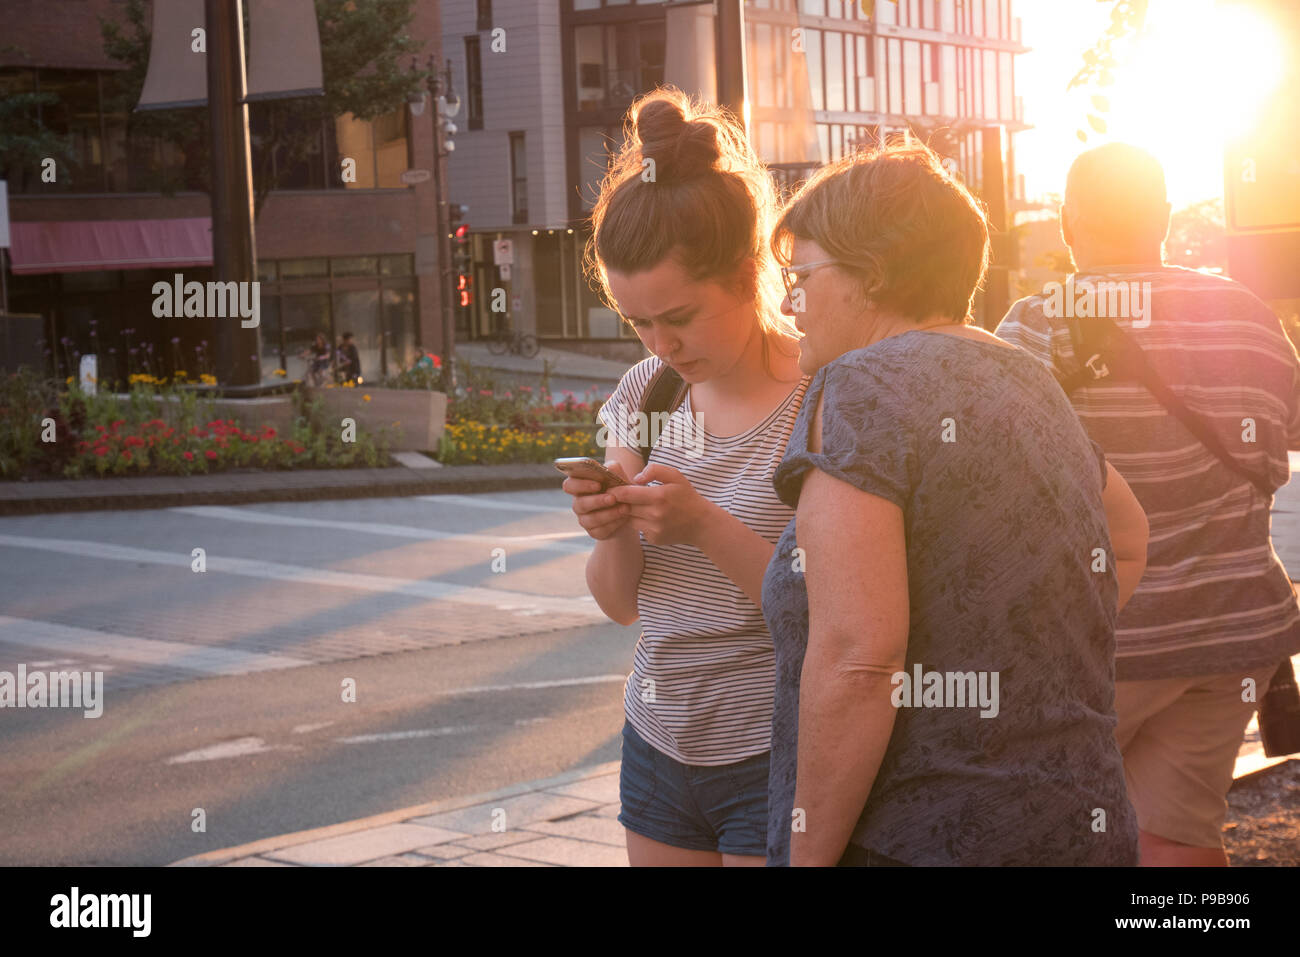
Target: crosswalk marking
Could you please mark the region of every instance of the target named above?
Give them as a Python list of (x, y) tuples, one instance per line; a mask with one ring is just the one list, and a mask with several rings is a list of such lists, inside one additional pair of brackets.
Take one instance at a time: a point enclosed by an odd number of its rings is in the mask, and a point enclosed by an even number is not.
[[(30, 619), (0, 616), (0, 643), (17, 644), (65, 654), (90, 653), (96, 658), (104, 657), (144, 665), (173, 667), (209, 675), (234, 675), (308, 665), (313, 662), (288, 656), (248, 652), (232, 649), (154, 639), (146, 639)], [(112, 666), (95, 665), (83, 670), (108, 670)]]
[[(404, 579), (231, 557), (209, 553), (206, 558), (207, 573), (229, 574), (253, 578), (402, 595), (431, 600), (445, 601), (513, 611), (513, 615), (524, 616), (542, 613), (576, 616), (595, 622), (607, 620), (594, 604), (579, 597), (555, 597), (500, 589), (456, 585), (434, 581)], [(189, 576), (191, 559), (188, 552), (172, 552), (80, 540), (52, 539), (0, 534), (0, 547), (24, 548), (72, 555), (78, 557), (151, 564), (183, 569)]]
[(595, 545), (582, 530), (524, 535), (490, 534), (449, 532), (412, 526), (291, 516), (245, 508), (234, 508), (218, 506), (175, 507), (168, 511), (208, 519), (271, 525), (332, 529), (354, 533), (435, 541), (459, 541), (481, 543), (497, 546), (512, 546), (527, 550), (542, 550), (578, 554), (590, 552)]

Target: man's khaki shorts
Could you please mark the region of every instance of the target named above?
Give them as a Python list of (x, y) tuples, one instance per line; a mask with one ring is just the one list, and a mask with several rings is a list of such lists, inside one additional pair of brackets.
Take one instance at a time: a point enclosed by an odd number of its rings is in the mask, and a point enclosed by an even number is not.
[[(1266, 687), (1271, 668), (1248, 672), (1116, 683), (1117, 741), (1122, 753), (1129, 798), (1136, 812), (1140, 829), (1168, 840), (1197, 847), (1222, 848), (1221, 834), (1226, 814), (1226, 794), (1232, 783), (1234, 766), (1248, 724)], [(1251, 676), (1256, 682), (1255, 701), (1243, 702), (1243, 680)]]

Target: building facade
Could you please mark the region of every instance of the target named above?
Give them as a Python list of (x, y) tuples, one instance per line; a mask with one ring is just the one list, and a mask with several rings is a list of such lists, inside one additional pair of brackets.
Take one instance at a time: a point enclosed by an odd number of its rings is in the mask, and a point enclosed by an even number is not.
[[(577, 349), (631, 357), (638, 354), (619, 345), (635, 338), (582, 278), (582, 255), (590, 210), (610, 154), (620, 143), (627, 110), (636, 96), (666, 82), (714, 100), (712, 4), (622, 0), (542, 0), (530, 4), (487, 0), (444, 0), (443, 51), (475, 107), (458, 136), (449, 176), (453, 201), (468, 204), (474, 244), (473, 299), (460, 319), (462, 332), (474, 338), (504, 327), (520, 329)], [(1011, 134), (1025, 127), (1021, 102), (1015, 91), (1014, 57), (1025, 51), (1010, 0), (878, 0), (869, 18), (860, 0), (750, 0), (744, 4), (749, 126), (756, 150), (786, 191), (817, 166), (909, 128), (935, 146), (979, 194), (991, 175), (1014, 203), (1016, 182)], [(496, 242), (510, 240), (506, 279), (497, 264)], [(995, 164), (984, 154), (990, 143), (1001, 146)]]
[[(71, 148), (52, 163), (2, 163), (9, 187), (13, 240), (8, 286), (10, 312), (43, 314), (53, 360), (61, 374), (70, 374), (70, 354), (96, 352), (104, 378), (152, 368), (164, 373), (183, 367), (192, 377), (201, 372), (213, 320), (154, 317), (152, 285), (181, 273), (186, 281), (211, 279), (210, 202), (203, 186), (207, 151), (198, 143), (179, 145), (145, 133), (125, 90), (123, 64), (106, 55), (98, 18), (125, 22), (126, 5), (116, 0), (0, 0), (8, 41), (0, 50), (0, 97), (26, 92), (54, 94), (35, 108), (39, 125), (65, 138)], [(402, 175), (411, 168), (430, 168), (433, 151), (433, 110), (417, 116), (403, 103), (371, 121), (341, 115), (309, 131), (307, 155), (291, 160), (263, 149), (265, 112), (249, 107), (255, 189), (268, 169), (280, 180), (257, 214), (255, 230), (260, 286), (260, 352), (264, 381), (303, 376), (305, 350), (319, 332), (335, 343), (344, 332), (355, 333), (364, 375), (372, 380), (411, 365), (418, 345), (440, 350), (435, 184), (428, 180), (408, 186)], [(414, 0), (410, 34), (427, 41), (418, 57), (422, 67), (441, 31), (436, 0)]]

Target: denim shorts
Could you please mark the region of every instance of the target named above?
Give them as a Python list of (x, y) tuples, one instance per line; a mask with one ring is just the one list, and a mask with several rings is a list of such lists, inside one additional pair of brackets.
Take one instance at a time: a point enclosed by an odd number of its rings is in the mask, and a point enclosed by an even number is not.
[(764, 752), (737, 763), (719, 766), (697, 766), (682, 764), (651, 746), (625, 719), (620, 776), (620, 813), (617, 820), (628, 830), (662, 843), (691, 850), (715, 851), (732, 855), (766, 856), (769, 752)]

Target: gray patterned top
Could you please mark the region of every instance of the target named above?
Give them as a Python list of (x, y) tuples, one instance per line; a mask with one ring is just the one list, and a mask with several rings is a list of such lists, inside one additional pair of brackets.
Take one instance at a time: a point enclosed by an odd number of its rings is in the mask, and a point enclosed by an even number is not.
[[(1135, 865), (1138, 823), (1126, 794), (1121, 755), (1114, 740), (1114, 633), (1118, 588), (1102, 497), (1106, 462), (1099, 446), (1089, 440), (1052, 375), (1025, 352), (978, 340), (916, 330), (846, 353), (816, 372), (773, 483), (782, 501), (796, 508), (804, 474), (815, 468), (898, 505), (904, 512), (910, 601), (906, 683), (896, 678), (897, 717), (885, 757), (852, 837), (852, 843), (915, 865)], [(807, 591), (794, 557), (796, 517), (783, 532), (764, 577), (763, 610), (775, 644), (776, 680), (770, 770), (768, 864), (787, 865), (795, 786), (800, 678), (808, 637)], [(822, 453), (808, 451), (808, 427), (822, 395)], [(959, 691), (997, 702), (995, 707), (961, 706)], [(902, 694), (914, 680), (917, 688), (909, 707)]]

